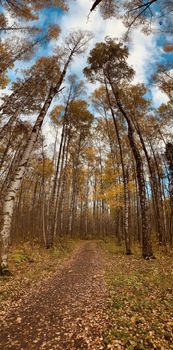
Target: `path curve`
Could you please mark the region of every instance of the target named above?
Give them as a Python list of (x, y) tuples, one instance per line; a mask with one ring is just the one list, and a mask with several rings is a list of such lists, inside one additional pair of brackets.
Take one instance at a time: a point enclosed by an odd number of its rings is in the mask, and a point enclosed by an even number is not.
[(106, 323), (105, 300), (106, 302), (106, 290), (103, 277), (104, 267), (104, 262), (96, 241), (87, 241), (82, 244), (73, 257), (56, 273), (50, 278), (40, 284), (38, 288), (33, 290), (26, 298), (22, 298), (19, 305), (14, 307), (6, 316), (1, 327), (0, 338), (0, 350), (74, 350), (79, 349), (99, 350), (104, 349), (102, 333)]

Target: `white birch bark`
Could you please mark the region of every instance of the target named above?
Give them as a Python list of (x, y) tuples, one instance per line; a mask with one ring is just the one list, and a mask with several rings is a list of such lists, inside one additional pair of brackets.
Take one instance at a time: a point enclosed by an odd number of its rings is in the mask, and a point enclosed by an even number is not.
[[(8, 266), (7, 257), (8, 259), (8, 246), (9, 242), (11, 225), (14, 208), (15, 200), (23, 178), (28, 160), (32, 151), (43, 122), (45, 116), (52, 101), (53, 97), (57, 94), (64, 79), (69, 65), (70, 64), (74, 54), (83, 52), (84, 48), (87, 44), (91, 37), (86, 35), (86, 40), (83, 32), (76, 33), (72, 33), (66, 43), (67, 47), (69, 50), (69, 55), (67, 59), (61, 74), (58, 82), (53, 83), (49, 91), (49, 93), (44, 105), (39, 114), (35, 124), (33, 128), (29, 139), (23, 152), (12, 181), (7, 192), (7, 194), (4, 200), (3, 215), (3, 221), (1, 230), (0, 235), (2, 240), (1, 269), (6, 269)], [(74, 47), (70, 48), (71, 44)]]
[(17, 168), (6, 195), (4, 200), (3, 215), (3, 219), (2, 228), (0, 233), (2, 241), (1, 265), (1, 269), (6, 269), (8, 265), (7, 259), (8, 257), (8, 248), (10, 236), (10, 231), (15, 202), (16, 197), (22, 181), (25, 172), (26, 166), (40, 130), (45, 116), (53, 98), (55, 94), (55, 90), (51, 87), (46, 101), (40, 113), (39, 114), (31, 133), (30, 137), (24, 150), (22, 154)]

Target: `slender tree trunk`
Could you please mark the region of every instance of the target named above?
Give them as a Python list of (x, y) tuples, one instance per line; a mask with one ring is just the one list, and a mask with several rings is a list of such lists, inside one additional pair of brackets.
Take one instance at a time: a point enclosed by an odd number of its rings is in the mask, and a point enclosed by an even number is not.
[(77, 206), (77, 201), (78, 187), (77, 183), (78, 167), (79, 158), (80, 146), (80, 136), (79, 138), (79, 143), (78, 148), (76, 153), (75, 158), (73, 162), (73, 166), (72, 183), (72, 189), (71, 206), (71, 216), (69, 232), (73, 235), (74, 231), (75, 223), (76, 214)]
[(170, 214), (169, 235), (169, 240), (171, 247), (173, 244), (173, 144), (169, 142), (166, 145), (165, 156), (168, 164), (169, 170), (169, 174), (170, 180), (169, 187), (170, 205)]
[[(53, 243), (53, 238), (55, 237), (56, 233), (57, 224), (58, 204), (59, 194), (61, 179), (62, 172), (60, 170), (60, 161), (63, 169), (63, 162), (65, 154), (65, 150), (67, 134), (68, 113), (69, 104), (71, 98), (72, 88), (71, 86), (67, 100), (66, 106), (65, 108), (64, 117), (62, 129), (61, 138), (58, 155), (58, 158), (56, 167), (56, 171), (53, 182), (53, 186), (52, 191), (50, 203), (50, 217), (49, 219), (50, 223), (49, 234), (49, 238), (47, 244), (47, 248), (51, 247)], [(58, 181), (58, 176), (59, 178), (59, 184)], [(61, 162), (61, 158), (62, 156), (62, 160)]]
[(42, 216), (42, 225), (43, 237), (44, 245), (46, 248), (47, 240), (46, 230), (45, 219), (45, 161), (44, 148), (44, 144), (43, 135), (42, 137), (42, 160), (43, 164), (42, 171), (42, 181), (41, 185), (42, 191), (41, 202)]
[(119, 96), (117, 90), (116, 92), (113, 85), (110, 81), (112, 91), (116, 100), (117, 106), (119, 110), (124, 117), (128, 125), (128, 135), (129, 141), (134, 157), (136, 164), (136, 170), (138, 182), (140, 201), (141, 210), (142, 228), (142, 256), (147, 259), (154, 256), (153, 255), (151, 240), (151, 231), (149, 227), (148, 211), (147, 204), (146, 193), (145, 184), (145, 180), (143, 170), (143, 165), (140, 153), (136, 144), (134, 137), (134, 132), (131, 120), (125, 111), (120, 101)]
[[(62, 233), (63, 225), (63, 207), (65, 199), (65, 193), (68, 175), (67, 173), (68, 159), (69, 151), (70, 139), (69, 130), (66, 130), (65, 138), (64, 142), (63, 153), (65, 157), (65, 166), (64, 163), (64, 156), (61, 163), (60, 177), (59, 178), (58, 189), (55, 207), (55, 220), (54, 233), (54, 237), (55, 237), (57, 230), (58, 216), (60, 217), (61, 231)], [(67, 227), (68, 227), (68, 225), (64, 225)], [(68, 231), (68, 228), (65, 230)], [(67, 203), (67, 198), (66, 201)]]
[(29, 158), (35, 144), (45, 116), (47, 112), (53, 98), (55, 94), (55, 91), (53, 87), (51, 87), (48, 96), (42, 109), (36, 121), (31, 133), (30, 137), (22, 154), (18, 165), (11, 183), (4, 200), (3, 213), (3, 222), (1, 232), (0, 231), (2, 242), (2, 251), (1, 260), (2, 258), (1, 267), (2, 273), (5, 273), (6, 270), (8, 270), (7, 255), (8, 257), (8, 247), (10, 236), (10, 231), (15, 202), (16, 197), (22, 181)]
[(123, 175), (124, 195), (124, 228), (125, 240), (126, 250), (126, 254), (129, 255), (131, 254), (130, 238), (129, 234), (128, 221), (128, 210), (129, 206), (128, 199), (128, 186), (127, 173), (125, 169), (124, 159), (123, 157), (123, 153), (119, 131), (116, 119), (114, 113), (111, 103), (110, 97), (107, 85), (106, 78), (105, 80), (105, 84), (106, 90), (109, 106), (114, 124), (115, 129), (117, 138), (120, 156), (121, 162), (122, 171)]
[[(64, 161), (65, 163), (67, 159), (68, 149), (67, 130), (67, 122), (66, 120), (65, 126), (63, 140), (63, 142), (61, 146), (61, 164), (59, 164), (59, 166), (60, 168), (58, 181), (55, 194), (54, 211), (54, 222), (52, 228), (52, 239), (55, 238), (56, 234), (57, 234), (58, 218), (58, 214), (61, 212), (60, 207), (62, 203), (63, 198), (62, 195), (62, 187), (64, 183), (63, 182), (66, 163), (64, 167)], [(60, 230), (61, 231), (62, 224), (61, 220), (62, 216), (60, 214), (60, 220), (59, 224)], [(53, 239), (52, 241), (51, 245), (53, 243)]]
[(23, 152), (15, 173), (14, 177), (7, 192), (7, 194), (4, 200), (3, 213), (3, 221), (2, 228), (0, 233), (2, 241), (1, 268), (1, 273), (4, 274), (8, 271), (8, 264), (7, 260), (8, 254), (8, 245), (10, 234), (11, 225), (14, 208), (15, 200), (22, 181), (29, 158), (34, 146), (36, 141), (44, 119), (52, 101), (55, 96), (59, 91), (61, 85), (64, 79), (69, 65), (71, 61), (75, 51), (75, 45), (69, 55), (63, 69), (58, 82), (54, 82), (51, 87), (47, 98), (39, 114), (28, 141)]
[(163, 209), (160, 202), (160, 196), (158, 192), (158, 187), (157, 178), (155, 172), (153, 168), (151, 159), (148, 153), (140, 128), (140, 126), (136, 118), (135, 117), (135, 122), (137, 131), (141, 142), (141, 144), (147, 160), (149, 170), (151, 183), (151, 187), (153, 194), (153, 203), (155, 211), (155, 215), (157, 220), (156, 222), (157, 226), (157, 234), (159, 238), (159, 242), (162, 243), (164, 239), (165, 233), (165, 226), (163, 221), (161, 218), (162, 215), (163, 217)]
[(89, 200), (89, 175), (90, 177), (89, 170), (89, 163), (88, 165), (87, 174), (86, 189), (86, 193), (85, 208), (85, 225), (86, 239), (88, 236), (88, 232), (89, 234), (88, 229), (88, 210), (89, 202), (88, 204)]
[(60, 145), (59, 147), (58, 158), (56, 166), (56, 170), (55, 175), (53, 181), (53, 187), (51, 192), (50, 207), (49, 213), (50, 211), (49, 220), (49, 231), (47, 243), (47, 248), (49, 248), (53, 245), (53, 241), (55, 228), (56, 219), (57, 219), (55, 214), (56, 212), (56, 206), (58, 194), (58, 188), (57, 190), (59, 172), (60, 168), (60, 164), (63, 146), (64, 139), (65, 135), (65, 125), (66, 127), (65, 120), (64, 119), (61, 135)]
[[(160, 220), (160, 224), (162, 228), (162, 229), (159, 233), (158, 239), (159, 237), (159, 243), (165, 245), (166, 245), (166, 232), (165, 228), (166, 226), (165, 219), (165, 215), (163, 201), (162, 195), (163, 195), (161, 184), (161, 176), (158, 161), (156, 156), (155, 151), (151, 142), (151, 140), (149, 140), (149, 142), (153, 155), (156, 168), (157, 176), (158, 180), (157, 189), (157, 197), (158, 195), (159, 204), (161, 215)], [(156, 176), (155, 177), (156, 179)]]

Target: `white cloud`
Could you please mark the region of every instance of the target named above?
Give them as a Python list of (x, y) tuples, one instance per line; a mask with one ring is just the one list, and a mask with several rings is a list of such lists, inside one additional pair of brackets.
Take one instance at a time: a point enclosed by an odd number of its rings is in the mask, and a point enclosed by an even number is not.
[[(106, 36), (120, 39), (125, 32), (126, 29), (121, 21), (114, 18), (105, 20), (101, 16), (98, 10), (97, 10), (90, 14), (89, 18), (87, 18), (91, 5), (91, 1), (79, 0), (71, 2), (69, 11), (61, 17), (56, 12), (54, 22), (57, 18), (57, 24), (60, 25), (62, 32), (60, 40), (57, 44), (62, 43), (64, 38), (70, 31), (79, 29), (93, 31), (94, 37), (89, 44), (87, 52), (83, 55), (75, 57), (71, 69), (71, 73), (76, 73), (81, 80), (83, 78), (82, 71), (86, 64), (88, 54), (96, 42), (103, 41)], [(151, 74), (156, 62), (162, 54), (161, 50), (158, 52), (156, 37), (154, 34), (147, 36), (138, 29), (136, 29), (131, 32), (132, 40), (130, 46), (130, 53), (128, 61), (134, 68), (136, 72), (134, 82), (147, 83), (150, 78)], [(153, 101), (155, 106), (167, 101), (167, 97), (155, 86), (152, 90)], [(51, 128), (46, 123), (43, 128), (50, 135), (48, 136), (49, 142), (52, 138)], [(87, 93), (89, 94), (98, 86), (87, 83)], [(43, 13), (39, 20), (40, 25), (44, 23), (45, 17)], [(19, 61), (16, 65), (17, 68), (21, 68), (21, 64)], [(54, 41), (49, 44), (50, 52)]]
[(3, 99), (2, 98), (8, 95), (9, 96), (12, 92), (11, 88), (10, 87), (10, 86), (5, 87), (7, 88), (1, 89), (0, 90), (0, 105), (4, 104), (3, 103)]
[(154, 107), (158, 107), (163, 103), (167, 103), (169, 99), (167, 95), (160, 90), (159, 87), (155, 86), (151, 88), (151, 91), (153, 103)]
[[(69, 11), (60, 17), (57, 12), (51, 14), (54, 23), (57, 22), (60, 26), (62, 31), (58, 45), (62, 43), (65, 37), (70, 31), (79, 29), (88, 30), (94, 34), (94, 38), (90, 41), (87, 52), (83, 55), (76, 57), (75, 58), (71, 67), (71, 73), (76, 73), (82, 80), (83, 78), (82, 71), (86, 64), (88, 54), (96, 42), (102, 41), (107, 36), (108, 36), (120, 39), (126, 30), (121, 20), (113, 18), (105, 20), (100, 16), (99, 10), (92, 12), (88, 18), (89, 11), (91, 6), (91, 1), (76, 0), (71, 2)], [(138, 29), (134, 29), (131, 33), (132, 40), (130, 46), (130, 53), (128, 61), (134, 68), (136, 72), (134, 82), (136, 83), (140, 82), (147, 83), (158, 57), (162, 55), (162, 52), (157, 50), (156, 37), (154, 34), (147, 36)], [(38, 24), (43, 25), (46, 19), (45, 14), (41, 12)], [(20, 61), (16, 63), (15, 67), (20, 69), (22, 65), (27, 66), (26, 62), (22, 64)], [(88, 93), (92, 92), (96, 86), (88, 84)], [(49, 51), (52, 51), (52, 45), (55, 44), (52, 40), (49, 46)], [(10, 17), (9, 22), (12, 20)], [(19, 31), (19, 35), (22, 35)]]
[(156, 62), (161, 54), (162, 54), (160, 50), (159, 50), (157, 46), (156, 37), (154, 34), (149, 34), (151, 35), (147, 36), (142, 32), (138, 29), (135, 29), (131, 34), (131, 43), (129, 51), (130, 54), (128, 59), (128, 63), (132, 65), (134, 68), (136, 73), (135, 76), (134, 82), (137, 83), (141, 82), (143, 83), (147, 83), (147, 82), (150, 77), (152, 71), (155, 66)]
[(95, 35), (96, 38), (95, 41), (103, 40), (106, 35), (110, 35), (114, 37), (119, 37), (123, 34), (125, 29), (124, 26), (120, 20), (111, 19), (103, 20), (98, 10), (90, 14), (89, 19), (87, 16), (89, 12), (89, 7), (90, 3), (82, 0), (76, 0), (71, 6), (69, 12), (62, 17), (60, 25), (63, 33), (67, 33), (70, 30), (80, 29), (92, 31)]
[[(93, 39), (89, 43), (87, 52), (83, 55), (75, 57), (71, 68), (71, 72), (77, 74), (82, 80), (83, 78), (82, 72), (87, 63), (87, 57), (90, 50), (94, 47), (95, 43), (103, 40), (107, 36), (115, 37), (116, 38), (120, 38), (123, 34), (125, 32), (125, 28), (123, 24), (120, 20), (111, 19), (103, 20), (99, 12), (100, 11), (95, 11), (88, 17), (89, 12), (91, 3), (89, 1), (79, 0), (75, 0), (70, 7), (69, 11), (61, 17), (60, 25), (62, 32), (61, 40), (63, 41), (64, 38), (70, 31), (82, 29), (82, 30), (91, 31), (94, 35)], [(88, 83), (87, 90), (88, 94), (92, 92), (96, 86)]]
[[(121, 20), (113, 18), (105, 20), (102, 18), (98, 10), (97, 10), (90, 14), (89, 18), (87, 20), (87, 16), (89, 13), (91, 3), (88, 1), (81, 0), (77, 0), (72, 3), (69, 10), (66, 14), (62, 16), (60, 23), (62, 31), (62, 38), (70, 31), (80, 29), (92, 31), (94, 35), (94, 39), (89, 44), (88, 51), (93, 47), (96, 42), (104, 40), (105, 37), (108, 36), (120, 39), (126, 30)], [(130, 53), (129, 57), (128, 62), (132, 65), (136, 72), (134, 82), (137, 83), (147, 83), (155, 64), (162, 52), (158, 50), (156, 41), (156, 37), (153, 33), (147, 36), (138, 29), (134, 29), (131, 33), (131, 41), (129, 53)], [(82, 70), (85, 66), (88, 53), (87, 51), (84, 57), (78, 57), (74, 59), (72, 70), (77, 74), (81, 75)], [(93, 90), (90, 86), (89, 89)]]

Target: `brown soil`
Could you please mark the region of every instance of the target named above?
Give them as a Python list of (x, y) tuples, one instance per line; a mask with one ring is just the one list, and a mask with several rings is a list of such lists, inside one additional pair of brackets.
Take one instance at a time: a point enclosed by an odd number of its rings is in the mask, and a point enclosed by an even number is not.
[(71, 350), (80, 349), (99, 350), (104, 349), (102, 334), (106, 323), (106, 314), (105, 310), (106, 290), (103, 279), (104, 261), (96, 242), (90, 241), (85, 241), (80, 247), (72, 258), (67, 262), (52, 276), (32, 289), (17, 302), (14, 303), (3, 318), (3, 323), (0, 328), (0, 350), (55, 350)]

